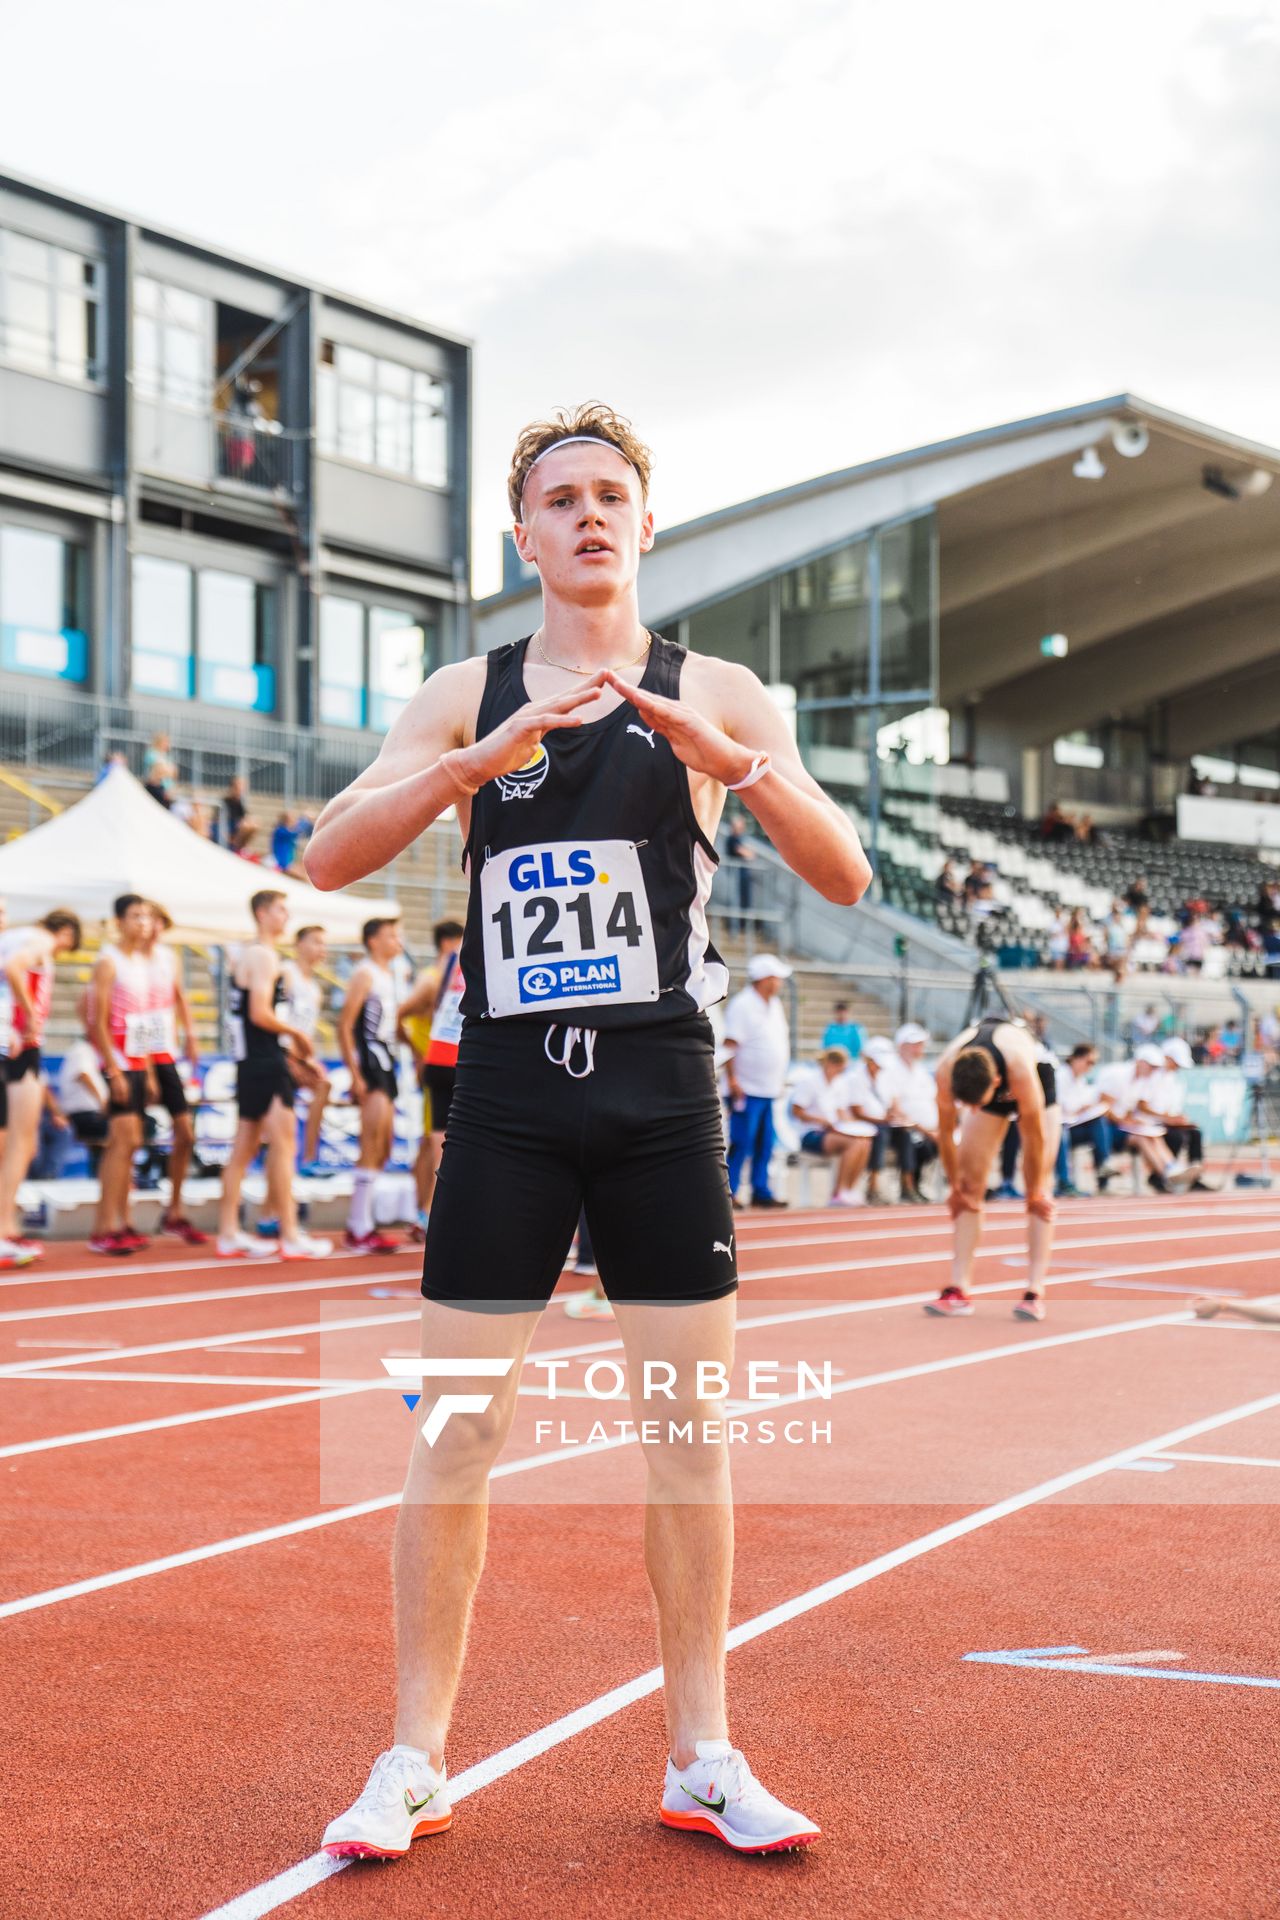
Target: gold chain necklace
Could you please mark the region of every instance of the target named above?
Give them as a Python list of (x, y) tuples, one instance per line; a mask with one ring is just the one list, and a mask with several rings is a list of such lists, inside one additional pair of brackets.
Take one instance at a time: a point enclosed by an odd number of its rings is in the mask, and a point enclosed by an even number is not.
[[(554, 668), (583, 676), (587, 676), (601, 670), (595, 667), (581, 667), (554, 661), (546, 653), (539, 630), (533, 638), (544, 661)], [(630, 666), (638, 663), (650, 649), (653, 635), (647, 633), (644, 648), (632, 659), (608, 670), (619, 672)]]

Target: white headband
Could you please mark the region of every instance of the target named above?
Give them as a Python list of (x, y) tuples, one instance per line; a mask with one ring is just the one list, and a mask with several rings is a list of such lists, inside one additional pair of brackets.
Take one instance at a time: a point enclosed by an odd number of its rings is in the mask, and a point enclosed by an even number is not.
[(528, 477), (539, 462), (549, 454), (571, 444), (583, 443), (603, 445), (616, 453), (634, 467), (634, 463), (614, 443), (598, 436), (580, 434), (567, 436), (554, 442), (540, 453), (530, 464), (525, 476), (524, 485), (527, 485)]

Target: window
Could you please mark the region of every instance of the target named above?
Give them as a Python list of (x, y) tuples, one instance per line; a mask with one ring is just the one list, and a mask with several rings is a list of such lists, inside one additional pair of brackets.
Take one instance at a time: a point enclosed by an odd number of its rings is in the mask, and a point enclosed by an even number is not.
[(134, 559), (132, 678), (133, 689), (184, 700), (197, 696), (211, 704), (270, 714), (275, 709), (276, 591), (248, 577), (210, 568), (195, 570), (184, 563), (141, 554)]
[(743, 664), (752, 669), (766, 685), (774, 680), (770, 655), (770, 587), (768, 583), (718, 602), (688, 618), (688, 645), (692, 650)]
[(0, 228), (0, 355), (13, 366), (100, 385), (105, 375), (105, 351), (102, 307), (104, 271), (102, 263), (77, 252)]
[(321, 603), (320, 630), (320, 685), (319, 718), (323, 724), (360, 728), (365, 724), (363, 610), (360, 602), (326, 594)]
[(933, 564), (933, 516), (921, 516), (880, 534), (881, 686), (885, 693), (932, 688), (933, 683), (934, 625)]
[(387, 731), (438, 661), (440, 636), (438, 608), (424, 611), (371, 606), (341, 595), (325, 595), (321, 602), (319, 720), (326, 725)]
[(781, 575), (781, 680), (795, 687), (799, 701), (866, 695), (870, 652), (870, 602), (868, 596), (870, 541), (860, 540)]
[(207, 299), (140, 274), (134, 281), (134, 383), (140, 396), (198, 408), (208, 407), (211, 390), (211, 304)]
[(84, 682), (88, 667), (88, 643), (85, 628), (87, 598), (87, 552), (83, 546), (53, 533), (13, 525), (0, 527), (0, 662), (6, 669)]
[(193, 640), (192, 569), (181, 563), (139, 554), (133, 561), (133, 610), (132, 683), (135, 690), (163, 694), (185, 701), (193, 696)]
[(442, 487), (448, 484), (447, 398), (444, 383), (430, 375), (345, 345), (323, 342), (318, 370), (317, 397), (318, 442), (322, 453), (336, 455)]

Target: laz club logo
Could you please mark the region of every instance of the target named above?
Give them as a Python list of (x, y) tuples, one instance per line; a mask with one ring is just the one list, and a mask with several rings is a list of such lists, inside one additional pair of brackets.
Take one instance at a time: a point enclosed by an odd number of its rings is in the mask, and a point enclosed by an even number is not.
[(539, 743), (527, 761), (520, 767), (507, 773), (496, 775), (502, 801), (530, 798), (540, 787), (547, 776), (550, 763), (545, 744)]

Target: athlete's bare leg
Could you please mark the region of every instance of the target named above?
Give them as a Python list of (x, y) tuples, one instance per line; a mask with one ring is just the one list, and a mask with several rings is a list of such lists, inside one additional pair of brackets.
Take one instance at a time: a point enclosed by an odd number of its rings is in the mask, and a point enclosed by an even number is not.
[[(395, 1741), (426, 1751), (434, 1767), (440, 1766), (462, 1668), (471, 1605), (486, 1553), (489, 1473), (507, 1437), (515, 1410), (523, 1359), (542, 1312), (476, 1313), (428, 1302), (423, 1307), (421, 1352), (426, 1356), (510, 1358), (514, 1363), (505, 1379), (425, 1383), (395, 1535), (394, 1568), (398, 1695)], [(484, 1413), (452, 1413), (432, 1447), (421, 1438), (422, 1424), (440, 1394), (481, 1390), (494, 1396)]]
[(232, 1239), (239, 1230), (239, 1208), (241, 1187), (244, 1175), (257, 1153), (262, 1137), (264, 1120), (243, 1120), (239, 1122), (230, 1157), (224, 1167), (219, 1217), (219, 1235), (225, 1239)]
[(390, 1096), (379, 1090), (369, 1090), (361, 1104), (361, 1136), (358, 1166), (363, 1169), (379, 1170), (384, 1166), (389, 1153), (393, 1129), (394, 1109)]
[(278, 1221), (281, 1241), (293, 1241), (298, 1235), (297, 1209), (293, 1189), (293, 1181), (296, 1168), (296, 1128), (294, 1110), (278, 1098), (273, 1098), (263, 1125), (266, 1148), (266, 1196), (268, 1216)]
[(18, 1219), (17, 1194), (35, 1156), (38, 1140), (40, 1117), (44, 1102), (44, 1090), (39, 1078), (29, 1073), (8, 1087), (8, 1126), (0, 1159), (0, 1237), (12, 1240), (20, 1238), (20, 1223)]
[(958, 1147), (958, 1172), (960, 1188), (973, 1200), (974, 1205), (959, 1212), (954, 1219), (953, 1252), (949, 1285), (967, 1294), (981, 1233), (983, 1204), (994, 1163), (1009, 1123), (1007, 1117), (994, 1115), (974, 1108), (966, 1108), (962, 1114)]
[[(1054, 1222), (1028, 1213), (1028, 1270), (1026, 1291), (1043, 1295), (1051, 1257), (1054, 1234)], [(1055, 1166), (1061, 1134), (1061, 1110), (1055, 1106), (1046, 1110), (1044, 1117), (1044, 1165), (1051, 1170)]]
[(168, 1212), (176, 1217), (182, 1217), (182, 1189), (190, 1164), (194, 1142), (194, 1124), (190, 1113), (182, 1113), (173, 1120), (173, 1139), (169, 1161), (171, 1196)]
[(303, 1165), (311, 1165), (318, 1157), (323, 1118), (331, 1093), (331, 1083), (327, 1074), (309, 1064), (299, 1082), (309, 1091), (309, 1103), (301, 1153)]
[(850, 1192), (856, 1185), (866, 1167), (870, 1154), (870, 1139), (856, 1139), (841, 1145), (846, 1137), (827, 1135), (828, 1140), (835, 1139), (839, 1160), (836, 1176), (836, 1193)]
[[(669, 1422), (701, 1435), (703, 1420), (723, 1426), (723, 1400), (697, 1398), (698, 1363), (719, 1363), (729, 1375), (733, 1361), (737, 1297), (731, 1294), (713, 1302), (667, 1305), (618, 1302), (614, 1310), (626, 1351), (634, 1421), (657, 1421), (662, 1438), (643, 1448), (646, 1462), (645, 1561), (657, 1608), (659, 1641), (665, 1679), (665, 1705), (671, 1756), (678, 1768), (692, 1764), (698, 1740), (726, 1737), (725, 1654), (733, 1560), (733, 1514), (727, 1441), (688, 1441), (669, 1437)], [(646, 1362), (664, 1362), (673, 1369), (673, 1397), (642, 1398)]]
[(1196, 1316), (1203, 1319), (1210, 1319), (1222, 1312), (1230, 1313), (1252, 1322), (1267, 1325), (1280, 1325), (1280, 1298), (1262, 1298), (1247, 1300), (1229, 1297), (1207, 1296), (1194, 1300), (1193, 1309)]
[(107, 1140), (99, 1166), (100, 1194), (94, 1221), (94, 1238), (121, 1231), (127, 1225), (128, 1205), (134, 1152), (142, 1143), (142, 1121), (136, 1114), (130, 1114), (110, 1117)]

